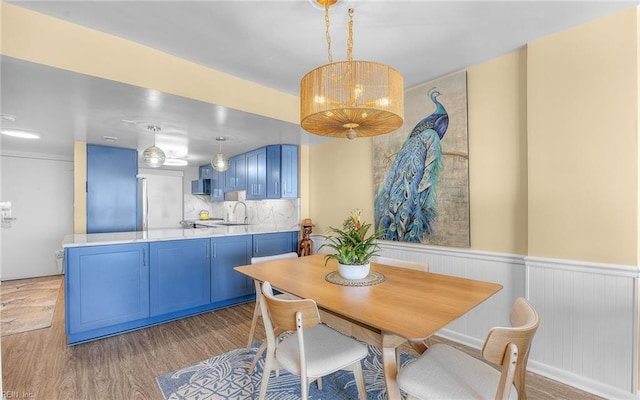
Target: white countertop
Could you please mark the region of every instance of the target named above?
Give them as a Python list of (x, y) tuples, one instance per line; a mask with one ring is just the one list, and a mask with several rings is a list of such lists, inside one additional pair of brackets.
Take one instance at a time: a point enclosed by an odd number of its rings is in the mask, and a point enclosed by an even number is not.
[(74, 234), (65, 236), (62, 243), (62, 247), (71, 247), (133, 243), (204, 238), (269, 233), (300, 231), (300, 225), (283, 227), (255, 224), (257, 225), (239, 225), (229, 226), (212, 224), (216, 227), (206, 228), (184, 228), (154, 229), (146, 231), (105, 233), (87, 234)]

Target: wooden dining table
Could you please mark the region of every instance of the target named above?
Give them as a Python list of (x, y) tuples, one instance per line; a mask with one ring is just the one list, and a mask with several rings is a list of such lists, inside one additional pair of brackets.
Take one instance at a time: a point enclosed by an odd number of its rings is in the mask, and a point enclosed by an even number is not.
[(452, 276), (372, 263), (371, 271), (384, 275), (384, 281), (370, 286), (347, 286), (326, 281), (326, 275), (337, 269), (337, 261), (330, 259), (325, 267), (324, 255), (317, 254), (311, 256), (270, 261), (257, 264), (235, 267), (237, 271), (259, 282), (269, 281), (274, 288), (302, 298), (313, 298), (320, 308), (322, 321), (328, 325), (381, 348), (382, 353), (385, 383), (389, 400), (401, 399), (397, 381), (399, 346), (407, 342), (420, 353), (425, 352), (427, 339), (448, 324), (468, 312), (502, 289), (502, 285)]

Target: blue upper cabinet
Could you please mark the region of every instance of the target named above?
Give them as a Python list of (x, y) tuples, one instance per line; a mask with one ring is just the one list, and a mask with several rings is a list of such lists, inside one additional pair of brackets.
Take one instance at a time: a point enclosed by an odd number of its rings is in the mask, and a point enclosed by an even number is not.
[(246, 193), (246, 200), (258, 200), (266, 198), (266, 188), (267, 174), (266, 170), (267, 158), (267, 149), (264, 147), (246, 153), (247, 186)]
[(282, 146), (278, 145), (271, 145), (266, 147), (267, 157), (266, 175), (267, 177), (267, 189), (266, 191), (268, 199), (277, 199), (281, 198), (281, 150)]
[(271, 199), (286, 198), (298, 198), (298, 146), (294, 145), (272, 145), (267, 147), (267, 198)]
[(87, 145), (87, 196), (86, 200), (87, 214), (87, 233), (121, 232), (136, 231), (137, 189), (138, 155), (136, 150), (95, 145)]
[(225, 173), (225, 181), (224, 190), (225, 192), (234, 191), (246, 190), (246, 154), (241, 154), (229, 158), (229, 169)]
[(281, 178), (282, 182), (281, 187), (282, 193), (281, 198), (298, 198), (298, 146), (294, 145), (282, 145), (281, 154)]
[(202, 179), (211, 179), (213, 174), (213, 168), (210, 164), (206, 164), (199, 167), (199, 178)]
[(212, 168), (211, 174), (212, 175), (210, 180), (211, 184), (210, 201), (224, 201), (224, 190), (225, 172), (218, 172)]

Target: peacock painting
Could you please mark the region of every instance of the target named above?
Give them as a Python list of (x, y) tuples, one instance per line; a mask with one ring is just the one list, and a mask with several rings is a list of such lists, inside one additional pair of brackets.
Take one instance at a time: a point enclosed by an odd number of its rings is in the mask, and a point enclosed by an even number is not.
[[(456, 160), (445, 162), (445, 157), (454, 158), (462, 158), (467, 169), (462, 168), (462, 175), (468, 170), (466, 148), (466, 100), (464, 117), (465, 121), (463, 151), (447, 148), (452, 143), (454, 147), (460, 142), (459, 138), (453, 138), (448, 145), (444, 145), (450, 126), (449, 104), (441, 101), (441, 97), (451, 101), (452, 97), (438, 86), (434, 86), (427, 91), (421, 90), (422, 104), (429, 103), (433, 111), (424, 117), (424, 107), (422, 116), (413, 126), (396, 152), (386, 157), (390, 162), (383, 177), (381, 177), (375, 195), (374, 202), (376, 230), (383, 232), (383, 239), (388, 240), (422, 243), (431, 243), (429, 239), (437, 233), (440, 238), (449, 234), (438, 228), (449, 218), (457, 218), (459, 214), (468, 213), (468, 171), (466, 179), (461, 179), (461, 170)], [(462, 197), (455, 193), (452, 197), (450, 192), (463, 191), (467, 193), (466, 204), (443, 205), (441, 200), (441, 189), (444, 199), (452, 198), (457, 202)], [(466, 231), (460, 235), (466, 236), (468, 241), (468, 221)], [(442, 189), (441, 176), (447, 175)], [(459, 111), (458, 107), (453, 106), (455, 112)], [(454, 245), (464, 246), (465, 242)], [(444, 216), (445, 221), (440, 221)]]

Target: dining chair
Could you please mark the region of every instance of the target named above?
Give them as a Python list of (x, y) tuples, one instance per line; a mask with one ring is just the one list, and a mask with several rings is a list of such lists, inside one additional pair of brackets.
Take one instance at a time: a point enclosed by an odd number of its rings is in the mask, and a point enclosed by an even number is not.
[[(254, 280), (254, 283), (256, 291), (256, 299), (252, 321), (247, 346), (248, 351), (251, 347), (253, 341), (258, 319), (261, 315), (260, 303), (261, 299), (261, 293), (260, 282)], [(251, 264), (255, 264), (263, 262), (291, 258), (297, 258), (298, 254), (294, 252), (293, 252), (270, 256), (256, 257), (251, 257)], [(298, 298), (287, 293), (281, 293), (276, 296), (284, 298), (293, 299)], [(262, 351), (258, 351), (257, 357), (259, 357)]]
[(500, 371), (485, 362), (446, 344), (436, 344), (431, 346), (413, 362), (399, 371), (398, 376), (398, 385), (407, 395), (407, 399), (439, 399), (448, 398), (512, 400), (526, 400), (525, 383), (526, 368), (531, 342), (539, 324), (539, 317), (534, 307), (523, 298), (518, 298), (513, 305), (510, 317), (512, 327), (494, 327), (488, 334), (481, 352), (483, 358), (489, 362), (500, 366)]
[[(265, 398), (271, 371), (277, 371), (281, 368), (301, 377), (301, 399), (307, 400), (310, 383), (339, 370), (348, 370), (353, 371), (359, 399), (366, 400), (366, 392), (361, 362), (368, 354), (367, 346), (321, 323), (320, 316), (316, 302), (311, 299), (285, 300), (275, 297), (270, 283), (265, 281), (262, 285), (263, 300), (261, 304), (267, 339), (267, 348), (259, 397), (260, 400)], [(293, 333), (279, 341), (276, 335), (277, 331), (290, 331)]]
[(378, 263), (393, 266), (405, 268), (427, 272), (429, 271), (429, 264), (420, 262), (407, 261), (399, 259), (392, 258), (380, 256), (375, 256), (371, 258), (371, 262)]

